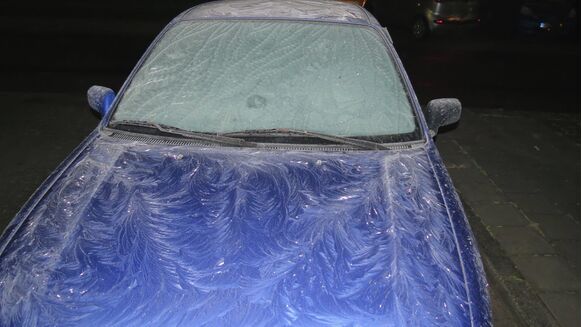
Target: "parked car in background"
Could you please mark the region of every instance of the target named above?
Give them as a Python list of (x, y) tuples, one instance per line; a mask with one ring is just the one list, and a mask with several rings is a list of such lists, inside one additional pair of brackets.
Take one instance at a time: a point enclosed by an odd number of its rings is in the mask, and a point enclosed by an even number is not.
[(134, 69), (119, 94), (99, 85), (88, 89), (89, 104), (102, 118), (101, 123), (47, 180), (17, 214), (0, 238), (0, 326), (490, 326), (491, 316), (486, 280), (478, 250), (460, 201), (432, 138), (441, 127), (459, 121), (462, 106), (457, 99), (436, 99), (428, 104), (426, 118), (386, 31), (366, 10), (353, 4), (316, 0), (252, 0), (208, 2), (182, 13), (161, 32)]
[(578, 7), (574, 1), (560, 0), (528, 0), (523, 2), (520, 8), (518, 22), (518, 32), (525, 34), (572, 34), (576, 33), (579, 27), (579, 18)]
[(414, 37), (418, 39), (424, 38), (433, 33), (469, 29), (474, 28), (479, 26), (481, 21), (480, 12), (480, 4), (478, 0), (412, 0), (408, 1), (396, 0), (369, 0), (366, 5), (367, 8), (389, 26), (399, 26), (409, 29)]

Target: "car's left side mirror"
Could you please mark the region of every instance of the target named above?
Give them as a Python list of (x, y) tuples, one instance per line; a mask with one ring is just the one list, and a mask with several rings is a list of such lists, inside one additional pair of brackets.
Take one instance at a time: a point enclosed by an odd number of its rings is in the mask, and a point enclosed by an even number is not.
[(115, 92), (111, 89), (106, 87), (94, 85), (89, 88), (87, 92), (87, 99), (90, 107), (102, 117), (105, 117), (107, 113), (108, 113), (115, 98)]
[(460, 120), (462, 108), (461, 103), (457, 98), (443, 98), (441, 99), (435, 99), (430, 101), (427, 106), (427, 122), (432, 138), (438, 133), (439, 128), (456, 123)]

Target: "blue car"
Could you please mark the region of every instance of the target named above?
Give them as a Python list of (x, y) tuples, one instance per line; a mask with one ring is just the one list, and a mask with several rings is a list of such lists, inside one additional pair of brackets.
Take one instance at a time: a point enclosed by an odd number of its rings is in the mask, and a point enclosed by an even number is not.
[(93, 86), (88, 93), (90, 106), (102, 116), (101, 123), (40, 187), (12, 221), (0, 239), (0, 326), (490, 326), (491, 314), (484, 271), (468, 221), (432, 138), (440, 127), (457, 122), (462, 107), (457, 99), (431, 100), (425, 117), (386, 30), (364, 9), (353, 4), (323, 0), (281, 1), (217, 1), (194, 7), (175, 18), (154, 41), (117, 95), (105, 87)]

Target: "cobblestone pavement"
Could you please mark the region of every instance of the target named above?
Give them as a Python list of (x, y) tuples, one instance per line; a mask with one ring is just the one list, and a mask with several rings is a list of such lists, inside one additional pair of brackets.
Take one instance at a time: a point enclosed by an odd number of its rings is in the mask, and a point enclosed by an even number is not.
[[(527, 325), (580, 326), (580, 114), (557, 114), (553, 113), (471, 109), (464, 111), (462, 121), (457, 128), (437, 136), (437, 143), (458, 191), (465, 202), (468, 211), (473, 213), (489, 235), (504, 253), (513, 267), (508, 269), (495, 267), (499, 260), (487, 258), (487, 251), (483, 251), (490, 279), (497, 279), (509, 304), (524, 318)], [(513, 324), (500, 318), (498, 326)], [(478, 239), (480, 234), (473, 227)]]

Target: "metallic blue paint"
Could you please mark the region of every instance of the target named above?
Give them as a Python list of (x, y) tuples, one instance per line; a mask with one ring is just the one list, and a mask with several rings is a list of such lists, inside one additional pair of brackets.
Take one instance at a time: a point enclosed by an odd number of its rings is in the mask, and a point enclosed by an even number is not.
[(94, 85), (88, 89), (87, 94), (87, 99), (90, 107), (95, 111), (102, 117), (106, 117), (112, 106), (115, 100), (115, 92), (107, 87), (99, 86)]
[(109, 111), (110, 110), (115, 99), (115, 94), (113, 91), (106, 94), (103, 100), (102, 116), (106, 116)]
[(431, 142), (427, 149), (395, 151), (334, 153), (239, 149), (218, 149), (184, 146), (151, 145), (99, 136), (89, 141), (55, 179), (33, 209), (15, 220), (3, 236), (0, 259), (0, 324), (5, 325), (177, 325), (266, 326), (291, 325), (400, 326), (404, 325), (449, 326), (488, 325), (490, 320), (482, 268), (461, 206)]

